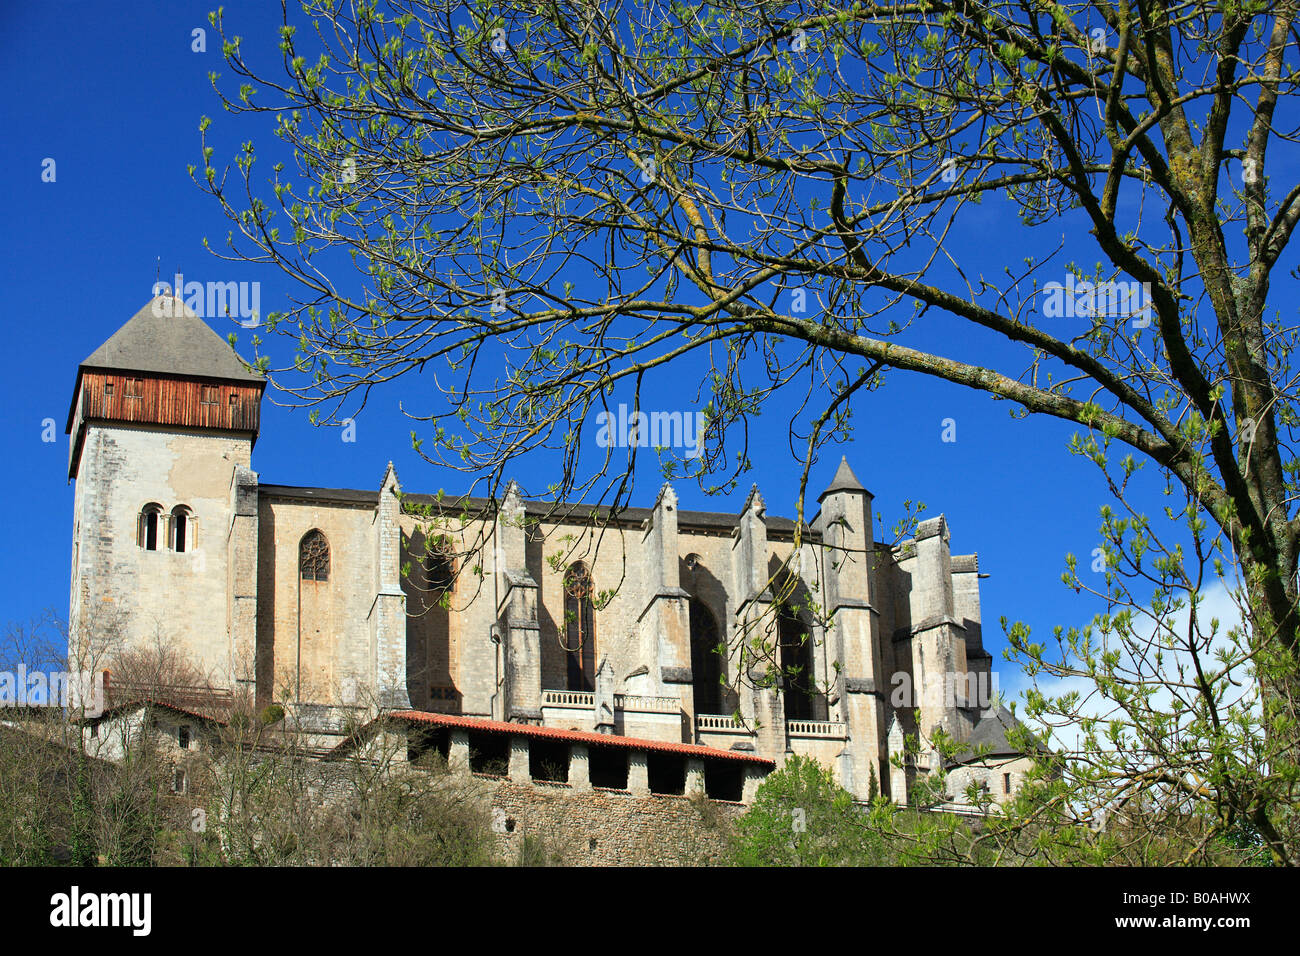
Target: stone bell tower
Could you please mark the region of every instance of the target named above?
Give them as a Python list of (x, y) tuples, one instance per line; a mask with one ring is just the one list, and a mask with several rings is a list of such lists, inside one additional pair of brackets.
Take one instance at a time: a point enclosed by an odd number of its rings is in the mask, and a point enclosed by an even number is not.
[(257, 598), (257, 476), (251, 469), (251, 452), (258, 433), (264, 378), (249, 368), (223, 339), (176, 297), (156, 296), (79, 365), (67, 425), (70, 442), (69, 481), (75, 481), (69, 651), (71, 668), (112, 668), (111, 656), (117, 648), (163, 645), (178, 648), (211, 687), (252, 690)]

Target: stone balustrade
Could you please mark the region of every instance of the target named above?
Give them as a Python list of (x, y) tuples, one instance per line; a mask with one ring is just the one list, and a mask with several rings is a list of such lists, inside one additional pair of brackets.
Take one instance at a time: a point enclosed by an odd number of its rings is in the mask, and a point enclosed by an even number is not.
[(595, 694), (590, 692), (582, 692), (551, 690), (543, 690), (542, 695), (543, 706), (595, 709)]
[(697, 732), (749, 733), (745, 727), (731, 715), (719, 715), (701, 714), (696, 717)]
[(845, 739), (847, 734), (846, 724), (838, 721), (800, 720), (787, 720), (787, 734), (791, 737), (809, 737), (823, 739)]
[(625, 711), (670, 714), (678, 714), (681, 708), (680, 700), (676, 698), (615, 694), (615, 708)]
[[(680, 710), (681, 704), (677, 698), (616, 694), (614, 698), (616, 709), (621, 711), (668, 714), (677, 714)], [(581, 692), (558, 690), (542, 690), (542, 707), (558, 707), (578, 709), (595, 709), (595, 694), (591, 692)]]

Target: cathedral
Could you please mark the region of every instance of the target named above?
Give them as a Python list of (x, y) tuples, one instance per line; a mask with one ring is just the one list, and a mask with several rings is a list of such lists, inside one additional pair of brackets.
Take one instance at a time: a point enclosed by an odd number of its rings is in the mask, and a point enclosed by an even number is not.
[[(589, 783), (648, 792), (697, 776), (719, 798), (748, 799), (761, 776), (795, 753), (820, 760), (860, 800), (879, 793), (904, 803), (912, 782), (942, 759), (925, 745), (939, 729), (967, 745), (964, 757), (949, 758), (954, 803), (972, 782), (1002, 801), (1014, 793), (1028, 764), (1006, 740), (1014, 718), (989, 693), (993, 661), (982, 645), (978, 557), (953, 553), (943, 516), (920, 522), (913, 538), (893, 547), (873, 539), (872, 495), (842, 459), (807, 526), (769, 513), (756, 487), (734, 511), (683, 511), (670, 484), (645, 507), (618, 509), (528, 500), (514, 483), (498, 499), (436, 496), (405, 490), (391, 462), (370, 490), (271, 484), (252, 468), (265, 380), (180, 301), (157, 296), (79, 365), (68, 420), (70, 481), (75, 481), (69, 655), (84, 662), (112, 616), (123, 646), (161, 641), (183, 653), (214, 693), (262, 708), (277, 702), (326, 752), (344, 744), (352, 730), (384, 718), (408, 728), (412, 754), (421, 746), (499, 751), (515, 777), (520, 743), (562, 761)], [(905, 734), (922, 744), (902, 760)]]

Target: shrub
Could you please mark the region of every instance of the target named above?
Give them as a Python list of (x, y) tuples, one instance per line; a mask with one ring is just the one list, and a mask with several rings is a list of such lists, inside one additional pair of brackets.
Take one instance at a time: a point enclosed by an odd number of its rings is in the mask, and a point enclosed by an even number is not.
[(793, 756), (780, 771), (771, 774), (758, 789), (753, 805), (737, 822), (731, 862), (741, 866), (880, 865), (891, 862), (882, 837), (868, 826), (867, 815), (858, 808), (850, 794), (836, 783), (830, 770), (811, 758)]

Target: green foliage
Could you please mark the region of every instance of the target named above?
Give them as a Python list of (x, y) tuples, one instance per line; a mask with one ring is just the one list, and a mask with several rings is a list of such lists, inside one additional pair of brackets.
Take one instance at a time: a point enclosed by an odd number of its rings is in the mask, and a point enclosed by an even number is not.
[(736, 839), (731, 862), (743, 866), (813, 866), (882, 865), (891, 859), (880, 836), (869, 828), (866, 814), (855, 805), (852, 795), (835, 783), (832, 772), (814, 759), (796, 755), (762, 783), (749, 810), (736, 823)]

